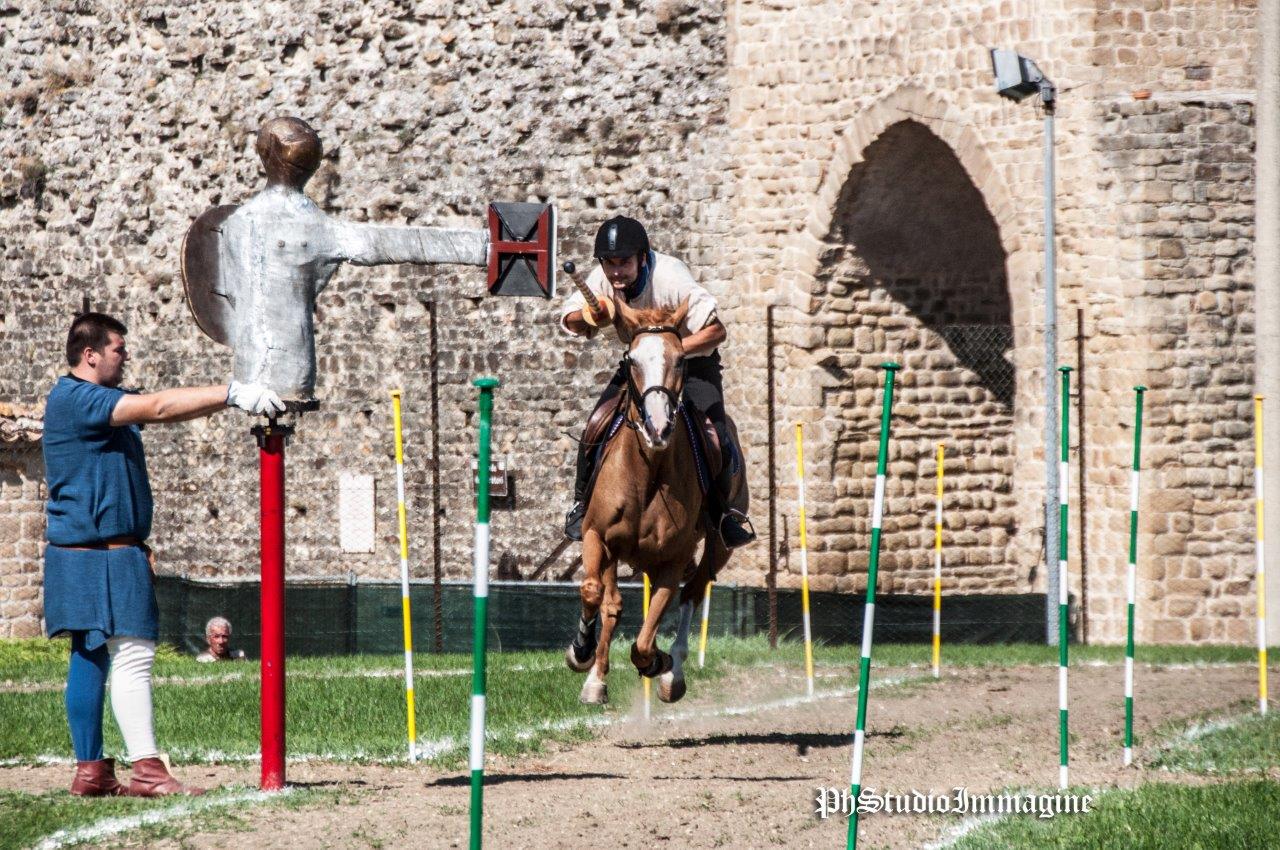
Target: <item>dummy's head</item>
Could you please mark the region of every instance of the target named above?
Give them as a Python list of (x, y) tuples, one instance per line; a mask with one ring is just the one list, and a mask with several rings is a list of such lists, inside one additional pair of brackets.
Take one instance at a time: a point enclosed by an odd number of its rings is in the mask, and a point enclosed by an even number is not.
[(268, 185), (285, 185), (300, 191), (320, 165), (323, 150), (319, 137), (307, 123), (297, 118), (286, 117), (269, 120), (261, 128), (257, 136), (256, 150), (262, 161), (267, 175)]

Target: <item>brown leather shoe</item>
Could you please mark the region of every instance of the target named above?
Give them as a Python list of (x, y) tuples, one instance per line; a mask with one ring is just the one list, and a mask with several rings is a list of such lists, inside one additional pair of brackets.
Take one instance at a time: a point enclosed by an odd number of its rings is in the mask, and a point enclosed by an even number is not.
[(206, 789), (185, 785), (171, 775), (164, 760), (157, 757), (136, 760), (132, 765), (132, 773), (127, 796), (150, 797), (177, 795), (196, 796), (206, 793)]
[(77, 761), (76, 773), (70, 791), (73, 795), (84, 796), (116, 796), (125, 794), (125, 790), (115, 776), (114, 759), (102, 759), (93, 761)]

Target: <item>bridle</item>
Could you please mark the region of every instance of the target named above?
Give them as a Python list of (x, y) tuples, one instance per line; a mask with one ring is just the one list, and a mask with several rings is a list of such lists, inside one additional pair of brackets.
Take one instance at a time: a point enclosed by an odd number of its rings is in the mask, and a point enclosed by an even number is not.
[[(626, 394), (634, 403), (641, 418), (639, 423), (627, 415), (625, 420), (628, 427), (638, 431), (640, 424), (649, 418), (644, 403), (649, 394), (657, 393), (665, 395), (673, 414), (679, 413), (680, 401), (675, 392), (663, 385), (652, 386), (641, 392), (634, 381), (630, 351), (628, 350), (621, 361), (626, 377)], [(679, 339), (678, 328), (669, 325), (663, 326), (654, 325), (638, 328), (632, 335), (632, 344), (638, 336), (649, 334), (673, 334)], [(682, 358), (679, 365), (679, 385), (683, 388), (686, 372), (686, 361)]]

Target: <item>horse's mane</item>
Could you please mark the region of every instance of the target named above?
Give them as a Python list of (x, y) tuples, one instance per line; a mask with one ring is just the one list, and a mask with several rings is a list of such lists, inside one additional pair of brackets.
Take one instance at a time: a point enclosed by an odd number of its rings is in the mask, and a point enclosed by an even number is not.
[(647, 308), (635, 311), (635, 327), (666, 326), (670, 325), (678, 309)]

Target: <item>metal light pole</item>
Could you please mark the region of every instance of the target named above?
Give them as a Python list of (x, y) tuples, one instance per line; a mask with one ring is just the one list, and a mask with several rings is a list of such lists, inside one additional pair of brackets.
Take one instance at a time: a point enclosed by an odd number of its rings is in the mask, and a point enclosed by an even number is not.
[(1018, 101), (1038, 92), (1044, 108), (1044, 274), (1045, 296), (1044, 363), (1044, 452), (1046, 485), (1044, 507), (1045, 516), (1046, 616), (1046, 641), (1050, 646), (1058, 643), (1058, 603), (1060, 583), (1068, 579), (1059, 570), (1060, 530), (1059, 517), (1058, 421), (1056, 373), (1057, 369), (1055, 219), (1054, 122), (1057, 89), (1033, 61), (1011, 50), (991, 49), (991, 55), (997, 89), (1000, 95)]

